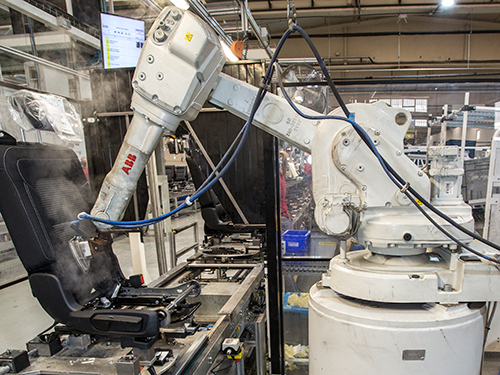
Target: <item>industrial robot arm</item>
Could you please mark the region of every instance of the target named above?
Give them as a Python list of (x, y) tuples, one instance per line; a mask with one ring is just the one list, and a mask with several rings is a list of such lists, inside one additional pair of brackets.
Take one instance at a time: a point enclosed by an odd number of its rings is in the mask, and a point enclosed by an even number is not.
[[(134, 116), (112, 170), (105, 179), (91, 215), (105, 220), (120, 220), (147, 161), (164, 131), (174, 132), (181, 120), (193, 120), (198, 114), (206, 100), (243, 118), (248, 118), (258, 89), (249, 84), (220, 73), (225, 60), (219, 40), (210, 27), (192, 13), (168, 6), (161, 12), (148, 34), (133, 80), (134, 92), (132, 102)], [(350, 207), (362, 208), (372, 200), (371, 205), (378, 205), (393, 201), (397, 204), (394, 186), (387, 186), (390, 182), (381, 183), (364, 181), (360, 163), (352, 172), (352, 163), (371, 157), (367, 149), (359, 150), (360, 144), (350, 148), (356, 154), (339, 152), (349, 161), (339, 166), (333, 165), (329, 150), (336, 138), (345, 133), (354, 138), (346, 123), (328, 121), (326, 125), (318, 121), (307, 120), (299, 116), (284, 99), (268, 93), (256, 114), (253, 124), (309, 152), (313, 152), (321, 169), (316, 168), (314, 175), (315, 197), (320, 204), (316, 215), (322, 229), (329, 234), (340, 234), (350, 230), (351, 222), (345, 203), (349, 201)], [(362, 105), (355, 108), (355, 112), (362, 112), (366, 115), (358, 118), (384, 127), (384, 140), (380, 146), (394, 154), (386, 157), (392, 162), (402, 161), (405, 170), (410, 170), (406, 177), (428, 196), (429, 184), (425, 178), (418, 178), (418, 169), (406, 158), (396, 158), (397, 151), (402, 152), (402, 139), (410, 122), (410, 115), (406, 112), (384, 107)], [(405, 120), (395, 129), (390, 120), (400, 111)], [(320, 115), (302, 106), (302, 111), (311, 115)], [(106, 230), (110, 225), (95, 222), (100, 229)], [(366, 168), (378, 168), (367, 161)], [(387, 192), (382, 198), (375, 191)], [(374, 188), (368, 190), (366, 186), (374, 184)], [(376, 131), (370, 124), (368, 130)]]
[[(480, 294), (473, 286), (491, 277), (486, 285), (495, 285), (500, 273), (488, 262), (477, 264), (459, 261), (460, 249), (455, 241), (436, 228), (412, 203), (404, 193), (409, 184), (421, 197), (471, 232), (474, 224), (470, 206), (464, 203), (461, 194), (462, 167), (459, 160), (457, 147), (439, 147), (431, 150), (433, 161), (427, 173), (405, 156), (403, 141), (411, 121), (409, 111), (391, 107), (383, 102), (368, 104), (354, 103), (347, 106), (357, 123), (371, 139), (380, 155), (408, 184), (401, 189), (391, 181), (378, 160), (349, 123), (340, 119), (343, 115), (340, 108), (330, 113), (338, 119), (306, 119), (296, 113), (283, 98), (268, 93), (253, 118), (253, 124), (313, 154), (313, 194), (316, 205), (315, 218), (319, 228), (327, 234), (346, 237), (356, 233), (359, 242), (366, 247), (367, 253), (348, 256), (343, 252), (331, 261), (331, 272), (323, 277), (323, 285), (353, 297), (383, 301), (413, 302), (430, 301), (484, 301), (486, 294), (491, 295), (494, 288), (483, 288)], [(220, 72), (225, 61), (220, 43), (214, 32), (200, 19), (192, 13), (168, 6), (161, 13), (149, 32), (133, 80), (134, 94), (132, 100), (134, 117), (113, 168), (106, 178), (91, 213), (95, 217), (114, 221), (120, 219), (135, 188), (139, 176), (164, 131), (174, 131), (182, 120), (192, 120), (197, 116), (206, 100), (244, 119), (249, 119), (259, 89)], [(427, 215), (462, 244), (471, 244), (472, 238), (425, 208)], [(414, 274), (419, 269), (421, 283), (415, 283), (408, 273)], [(300, 111), (310, 116), (321, 115), (301, 106)], [(99, 229), (105, 231), (110, 225), (95, 222)], [(476, 266), (481, 272), (470, 271)], [(418, 291), (407, 293), (415, 286)], [(382, 288), (370, 288), (376, 283)]]
[[(227, 108), (238, 116), (245, 118), (249, 115), (258, 89), (220, 73), (225, 60), (220, 42), (213, 30), (194, 14), (174, 7), (166, 7), (157, 18), (149, 32), (140, 57), (132, 82), (134, 90), (131, 106), (135, 113), (111, 172), (106, 176), (95, 204), (91, 212), (92, 217), (114, 221), (121, 219), (147, 161), (164, 131), (174, 132), (182, 120), (194, 120), (209, 96), (214, 104)], [(253, 123), (275, 135), (283, 137), (293, 144), (309, 151), (317, 122), (303, 120), (287, 105), (284, 99), (275, 96), (265, 99)], [(111, 225), (95, 222), (99, 229), (107, 230)], [(315, 112), (305, 109), (308, 113), (315, 114)]]
[[(161, 12), (148, 34), (133, 80), (134, 93), (132, 99), (134, 117), (112, 170), (105, 180), (91, 214), (95, 217), (110, 220), (120, 220), (136, 185), (137, 180), (154, 148), (165, 130), (173, 132), (182, 120), (192, 120), (197, 116), (206, 100), (246, 119), (250, 114), (258, 89), (246, 83), (221, 73), (225, 60), (219, 40), (210, 27), (192, 13), (168, 6)], [(452, 243), (442, 233), (429, 229), (429, 224), (411, 203), (385, 175), (378, 161), (349, 124), (340, 120), (307, 120), (298, 115), (283, 98), (268, 93), (264, 98), (252, 124), (313, 154), (313, 188), (316, 205), (315, 218), (320, 228), (326, 233), (333, 235), (349, 235), (355, 225), (354, 221), (361, 220), (357, 237), (373, 252), (388, 255), (412, 255), (424, 253), (427, 247)], [(470, 207), (463, 203), (460, 193), (460, 168), (448, 168), (454, 156), (447, 151), (435, 158), (443, 160), (443, 166), (434, 170), (432, 192), (430, 178), (404, 155), (403, 140), (411, 121), (411, 116), (406, 110), (391, 107), (380, 101), (374, 104), (349, 104), (349, 110), (372, 139), (383, 158), (424, 197), (440, 205), (445, 212), (470, 228), (473, 223)], [(303, 112), (310, 115), (320, 115), (313, 111), (301, 106)], [(470, 238), (455, 232), (459, 239), (470, 242)], [(109, 225), (96, 223), (104, 231)], [(338, 108), (331, 115), (342, 116)]]
[[(107, 220), (120, 220), (136, 187), (137, 182), (151, 154), (165, 131), (174, 132), (182, 120), (193, 120), (198, 115), (210, 92), (214, 87), (225, 60), (219, 40), (214, 31), (193, 14), (173, 7), (166, 7), (160, 14), (150, 29), (139, 60), (132, 82), (134, 92), (131, 105), (134, 115), (113, 167), (104, 180), (96, 202), (91, 212), (92, 216)], [(111, 226), (96, 222), (99, 229), (106, 230)]]

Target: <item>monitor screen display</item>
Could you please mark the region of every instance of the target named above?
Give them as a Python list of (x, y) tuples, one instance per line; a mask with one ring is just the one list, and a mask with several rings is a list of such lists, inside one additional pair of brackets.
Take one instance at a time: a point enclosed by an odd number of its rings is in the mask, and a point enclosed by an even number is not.
[(101, 13), (101, 29), (102, 51), (104, 66), (105, 69), (114, 68), (123, 68), (136, 67), (140, 53), (145, 40), (145, 26), (144, 21), (117, 16), (104, 13)]

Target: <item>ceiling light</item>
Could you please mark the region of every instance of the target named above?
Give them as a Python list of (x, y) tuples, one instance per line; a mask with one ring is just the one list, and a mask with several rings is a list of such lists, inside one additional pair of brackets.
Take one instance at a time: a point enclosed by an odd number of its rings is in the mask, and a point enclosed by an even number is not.
[(444, 7), (450, 7), (454, 5), (455, 5), (455, 0), (442, 0), (441, 5)]
[(170, 0), (173, 5), (181, 9), (186, 10), (190, 7), (190, 6), (186, 0)]
[(238, 57), (234, 55), (230, 48), (226, 43), (221, 41), (221, 44), (225, 55), (228, 60), (232, 62), (236, 62), (239, 61)]

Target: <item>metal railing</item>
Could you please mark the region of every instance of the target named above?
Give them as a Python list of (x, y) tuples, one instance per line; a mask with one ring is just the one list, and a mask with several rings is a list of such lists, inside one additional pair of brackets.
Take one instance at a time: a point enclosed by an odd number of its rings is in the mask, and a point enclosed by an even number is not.
[[(171, 243), (171, 247), (170, 247), (174, 264), (173, 265), (177, 265), (178, 258), (189, 251), (195, 249), (196, 251), (199, 247), (198, 226), (198, 222), (193, 222), (184, 226), (173, 229), (170, 238)], [(176, 239), (176, 235), (177, 235), (191, 228), (193, 228), (194, 236), (194, 240), (195, 242), (177, 251)]]

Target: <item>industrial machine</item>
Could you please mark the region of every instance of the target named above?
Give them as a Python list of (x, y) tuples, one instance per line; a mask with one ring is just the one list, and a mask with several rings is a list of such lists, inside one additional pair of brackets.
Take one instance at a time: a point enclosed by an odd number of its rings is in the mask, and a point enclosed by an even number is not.
[[(2, 193), (0, 208), (19, 256), (27, 271), (32, 292), (46, 312), (55, 320), (54, 325), (27, 342), (27, 350), (9, 350), (0, 354), (0, 373), (45, 374), (84, 374), (139, 375), (142, 367), (150, 373), (191, 374), (205, 375), (212, 369), (240, 369), (244, 364), (225, 357), (221, 343), (228, 338), (238, 339), (245, 348), (248, 367), (256, 366), (258, 375), (265, 375), (265, 313), (263, 252), (261, 236), (241, 235), (235, 239), (218, 236), (205, 244), (204, 249), (146, 286), (141, 275), (124, 276), (112, 248), (113, 238), (109, 232), (99, 234), (90, 222), (80, 224), (77, 238), (70, 226), (75, 211), (90, 209), (88, 184), (76, 154), (70, 149), (60, 146), (18, 143), (4, 132), (0, 132), (0, 189)], [(233, 250), (231, 254), (219, 251), (223, 247)]]
[[(243, 118), (250, 118), (254, 124), (313, 155), (313, 195), (316, 203), (315, 220), (325, 233), (346, 238), (355, 234), (367, 250), (350, 253), (341, 247), (341, 253), (331, 261), (330, 270), (310, 291), (310, 373), (316, 375), (334, 372), (344, 375), (359, 374), (478, 374), (481, 362), (484, 302), (500, 300), (500, 292), (496, 285), (500, 278), (492, 250), (472, 243), (472, 237), (458, 230), (436, 213), (424, 208), (425, 218), (418, 208), (420, 203), (429, 201), (441, 212), (469, 230), (474, 230), (470, 206), (463, 203), (460, 190), (462, 171), (457, 148), (445, 147), (433, 149), (433, 163), (427, 175), (403, 154), (403, 138), (412, 119), (408, 111), (379, 102), (374, 104), (353, 104), (330, 113), (336, 118), (318, 120), (314, 111), (300, 107), (303, 113), (312, 117), (308, 119), (301, 116), (282, 98), (269, 94), (262, 98), (261, 90), (220, 73), (224, 60), (221, 46), (214, 32), (192, 13), (168, 6), (160, 14), (150, 30), (133, 79), (134, 94), (132, 101), (134, 117), (112, 171), (106, 178), (91, 213), (101, 233), (105, 233), (122, 215), (147, 160), (164, 131), (174, 131), (181, 121), (195, 118), (206, 100)], [(388, 164), (406, 183), (400, 188), (389, 178)], [(421, 197), (414, 206), (406, 193), (411, 189)], [(456, 243), (474, 246), (475, 256)], [(349, 123), (341, 119), (343, 111), (350, 111)], [(254, 114), (254, 100), (261, 104)], [(232, 327), (224, 328), (229, 335), (236, 327)], [(374, 149), (366, 146), (368, 137)], [(249, 296), (250, 287), (241, 296)], [(361, 129), (353, 126), (354, 118)], [(228, 311), (229, 320), (234, 312)], [(196, 267), (212, 267), (207, 264)], [(201, 368), (208, 372), (209, 366)]]
[[(27, 342), (27, 350), (8, 350), (0, 354), (0, 373), (47, 374), (55, 373), (84, 374), (138, 375), (142, 368), (150, 373), (205, 374), (212, 370), (234, 370), (255, 367), (259, 375), (265, 374), (265, 314), (263, 248), (262, 235), (252, 236), (253, 228), (234, 238), (220, 234), (212, 240), (208, 235), (204, 249), (146, 286), (141, 275), (124, 276), (113, 250), (114, 231), (99, 231), (91, 222), (74, 223), (75, 212), (90, 211), (91, 205), (89, 185), (77, 156), (71, 149), (55, 145), (18, 142), (6, 132), (0, 131), (0, 209), (20, 259), (27, 272), (32, 292), (42, 307), (54, 320), (54, 325)], [(240, 358), (227, 359), (222, 350), (222, 342), (228, 338), (237, 339), (245, 350)], [(22, 116), (32, 113), (33, 104), (30, 97), (16, 102), (16, 110)], [(30, 116), (30, 123), (37, 129), (47, 121), (45, 116)]]
[[(383, 163), (364, 142), (355, 127), (340, 119), (343, 107), (331, 112), (338, 119), (318, 120), (299, 116), (283, 98), (267, 94), (253, 118), (253, 124), (313, 154), (313, 182), (316, 222), (326, 234), (345, 237), (355, 235), (367, 250), (349, 253), (344, 250), (331, 261), (330, 270), (310, 292), (310, 374), (328, 374), (334, 369), (338, 374), (478, 374), (481, 362), (484, 302), (500, 299), (496, 285), (500, 277), (491, 248), (472, 242), (472, 237), (427, 208), (423, 209), (425, 216), (405, 193), (411, 187), (422, 199), (415, 202), (430, 201), (434, 207), (470, 232), (474, 230), (471, 208), (463, 202), (460, 190), (463, 171), (456, 147), (433, 148), (433, 162), (427, 174), (403, 154), (403, 139), (412, 119), (408, 111), (379, 102), (372, 104), (351, 104), (346, 107), (383, 159)], [(132, 103), (134, 118), (115, 166), (106, 179), (91, 216), (113, 220), (119, 219), (148, 156), (164, 130), (173, 131), (181, 120), (189, 120), (195, 117), (206, 99), (242, 118), (252, 116), (252, 105), (258, 93), (256, 88), (220, 73), (224, 58), (215, 34), (193, 14), (167, 6), (152, 26), (133, 80), (135, 91)], [(388, 177), (387, 164), (407, 183), (400, 188)], [(301, 107), (303, 113), (314, 116), (314, 111)], [(104, 231), (110, 223), (95, 223)], [(476, 256), (464, 249), (470, 244)]]

